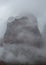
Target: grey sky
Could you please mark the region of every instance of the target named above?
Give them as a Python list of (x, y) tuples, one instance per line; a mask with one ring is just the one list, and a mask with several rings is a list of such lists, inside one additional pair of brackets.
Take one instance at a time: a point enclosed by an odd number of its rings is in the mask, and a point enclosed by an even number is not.
[(1, 33), (0, 37), (4, 34), (6, 27), (6, 21), (8, 17), (12, 16), (16, 16), (23, 12), (27, 12), (32, 13), (36, 16), (39, 24), (38, 24), (41, 32), (43, 30), (43, 26), (46, 22), (46, 0), (0, 0), (0, 35)]

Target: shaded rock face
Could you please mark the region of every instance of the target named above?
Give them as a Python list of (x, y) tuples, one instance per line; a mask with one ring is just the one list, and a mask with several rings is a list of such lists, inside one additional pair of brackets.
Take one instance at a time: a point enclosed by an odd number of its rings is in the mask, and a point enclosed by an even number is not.
[[(10, 22), (7, 24), (7, 29), (5, 35), (4, 35), (4, 43), (10, 43), (13, 44), (16, 43), (16, 44), (28, 44), (28, 45), (33, 45), (34, 46), (40, 47), (40, 44), (41, 44), (41, 35), (39, 29), (38, 29), (37, 20), (36, 19), (34, 19), (34, 21), (33, 21), (33, 16), (31, 21), (31, 17), (30, 18), (28, 16), (24, 16), (20, 18), (13, 18), (14, 20), (12, 22)], [(35, 17), (34, 18), (35, 18)]]
[(16, 18), (12, 17), (14, 18), (10, 17), (10, 19), (8, 19), (7, 29), (5, 34), (4, 37), (3, 42), (4, 46), (3, 44), (1, 48), (0, 46), (0, 61), (4, 61), (2, 62), (0, 62), (0, 65), (18, 65), (16, 64), (21, 65), (28, 65), (28, 64), (32, 65), (30, 64), (35, 65), (35, 63), (38, 65), (46, 63), (46, 49), (41, 49), (41, 44), (42, 46), (41, 42), (42, 44), (42, 38), (39, 30), (38, 27), (37, 21), (35, 17), (31, 15), (32, 16), (23, 16), (19, 18), (19, 17)]

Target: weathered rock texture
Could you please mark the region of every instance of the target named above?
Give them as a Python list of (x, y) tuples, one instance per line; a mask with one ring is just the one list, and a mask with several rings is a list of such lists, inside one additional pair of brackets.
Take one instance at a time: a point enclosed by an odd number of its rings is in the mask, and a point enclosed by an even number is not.
[(41, 35), (37, 25), (37, 20), (34, 20), (33, 22), (34, 16), (33, 18), (32, 16), (33, 19), (31, 19), (31, 16), (30, 18), (29, 18), (25, 16), (20, 18), (16, 19), (16, 17), (12, 22), (7, 24), (7, 28), (4, 38), (4, 43), (10, 43), (14, 44), (12, 43), (19, 44), (26, 44), (35, 46), (40, 47), (41, 39)]
[(6, 63), (20, 64), (33, 64), (34, 65), (36, 63), (42, 62), (42, 63), (46, 62), (46, 50), (41, 49), (42, 43), (42, 38), (40, 32), (38, 28), (38, 26), (36, 18), (32, 15), (31, 16), (27, 15), (29, 16), (23, 16), (19, 18), (20, 17), (16, 18), (13, 18), (12, 23), (10, 18), (8, 21), (10, 22), (7, 24), (7, 29), (5, 34), (4, 37), (3, 45), (4, 46), (0, 47), (0, 60)]

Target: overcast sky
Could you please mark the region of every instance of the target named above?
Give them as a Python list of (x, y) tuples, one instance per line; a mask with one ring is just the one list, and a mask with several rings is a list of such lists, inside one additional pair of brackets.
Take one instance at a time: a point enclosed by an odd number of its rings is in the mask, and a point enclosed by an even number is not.
[(6, 27), (6, 23), (5, 19), (6, 21), (8, 17), (12, 16), (16, 16), (20, 14), (22, 12), (28, 12), (34, 14), (37, 18), (39, 24), (38, 24), (41, 32), (43, 29), (43, 27), (46, 22), (46, 0), (0, 0), (0, 37), (4, 34)]

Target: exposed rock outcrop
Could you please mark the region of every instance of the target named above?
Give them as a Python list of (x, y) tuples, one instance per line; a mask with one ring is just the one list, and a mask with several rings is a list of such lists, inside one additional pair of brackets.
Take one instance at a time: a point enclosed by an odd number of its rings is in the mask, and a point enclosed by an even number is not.
[(1, 52), (0, 56), (0, 60), (4, 62), (4, 63), (17, 64), (15, 65), (19, 64), (17, 65), (23, 64), (27, 64), (25, 65), (29, 64), (33, 64), (34, 65), (35, 63), (39, 64), (36, 62), (42, 62), (44, 64), (46, 61), (46, 55), (45, 50), (41, 49), (42, 43), (42, 38), (40, 32), (38, 28), (37, 20), (36, 19), (33, 15), (29, 16), (25, 15), (27, 16), (23, 16), (19, 18), (19, 17), (14, 18), (13, 16), (12, 21), (11, 20), (11, 16), (10, 19), (7, 20), (11, 22), (8, 22), (7, 27), (6, 33), (5, 33), (3, 42), (3, 46), (1, 47), (0, 48), (0, 54)]
[(11, 43), (14, 44), (12, 43), (21, 44), (26, 44), (35, 46), (40, 47), (41, 40), (41, 36), (40, 32), (38, 28), (37, 21), (34, 16), (30, 16), (30, 19), (29, 16), (23, 16), (23, 17), (16, 19), (18, 18), (12, 18), (15, 19), (11, 21), (13, 22), (9, 22), (7, 25), (7, 29), (6, 32), (4, 36), (4, 43)]

